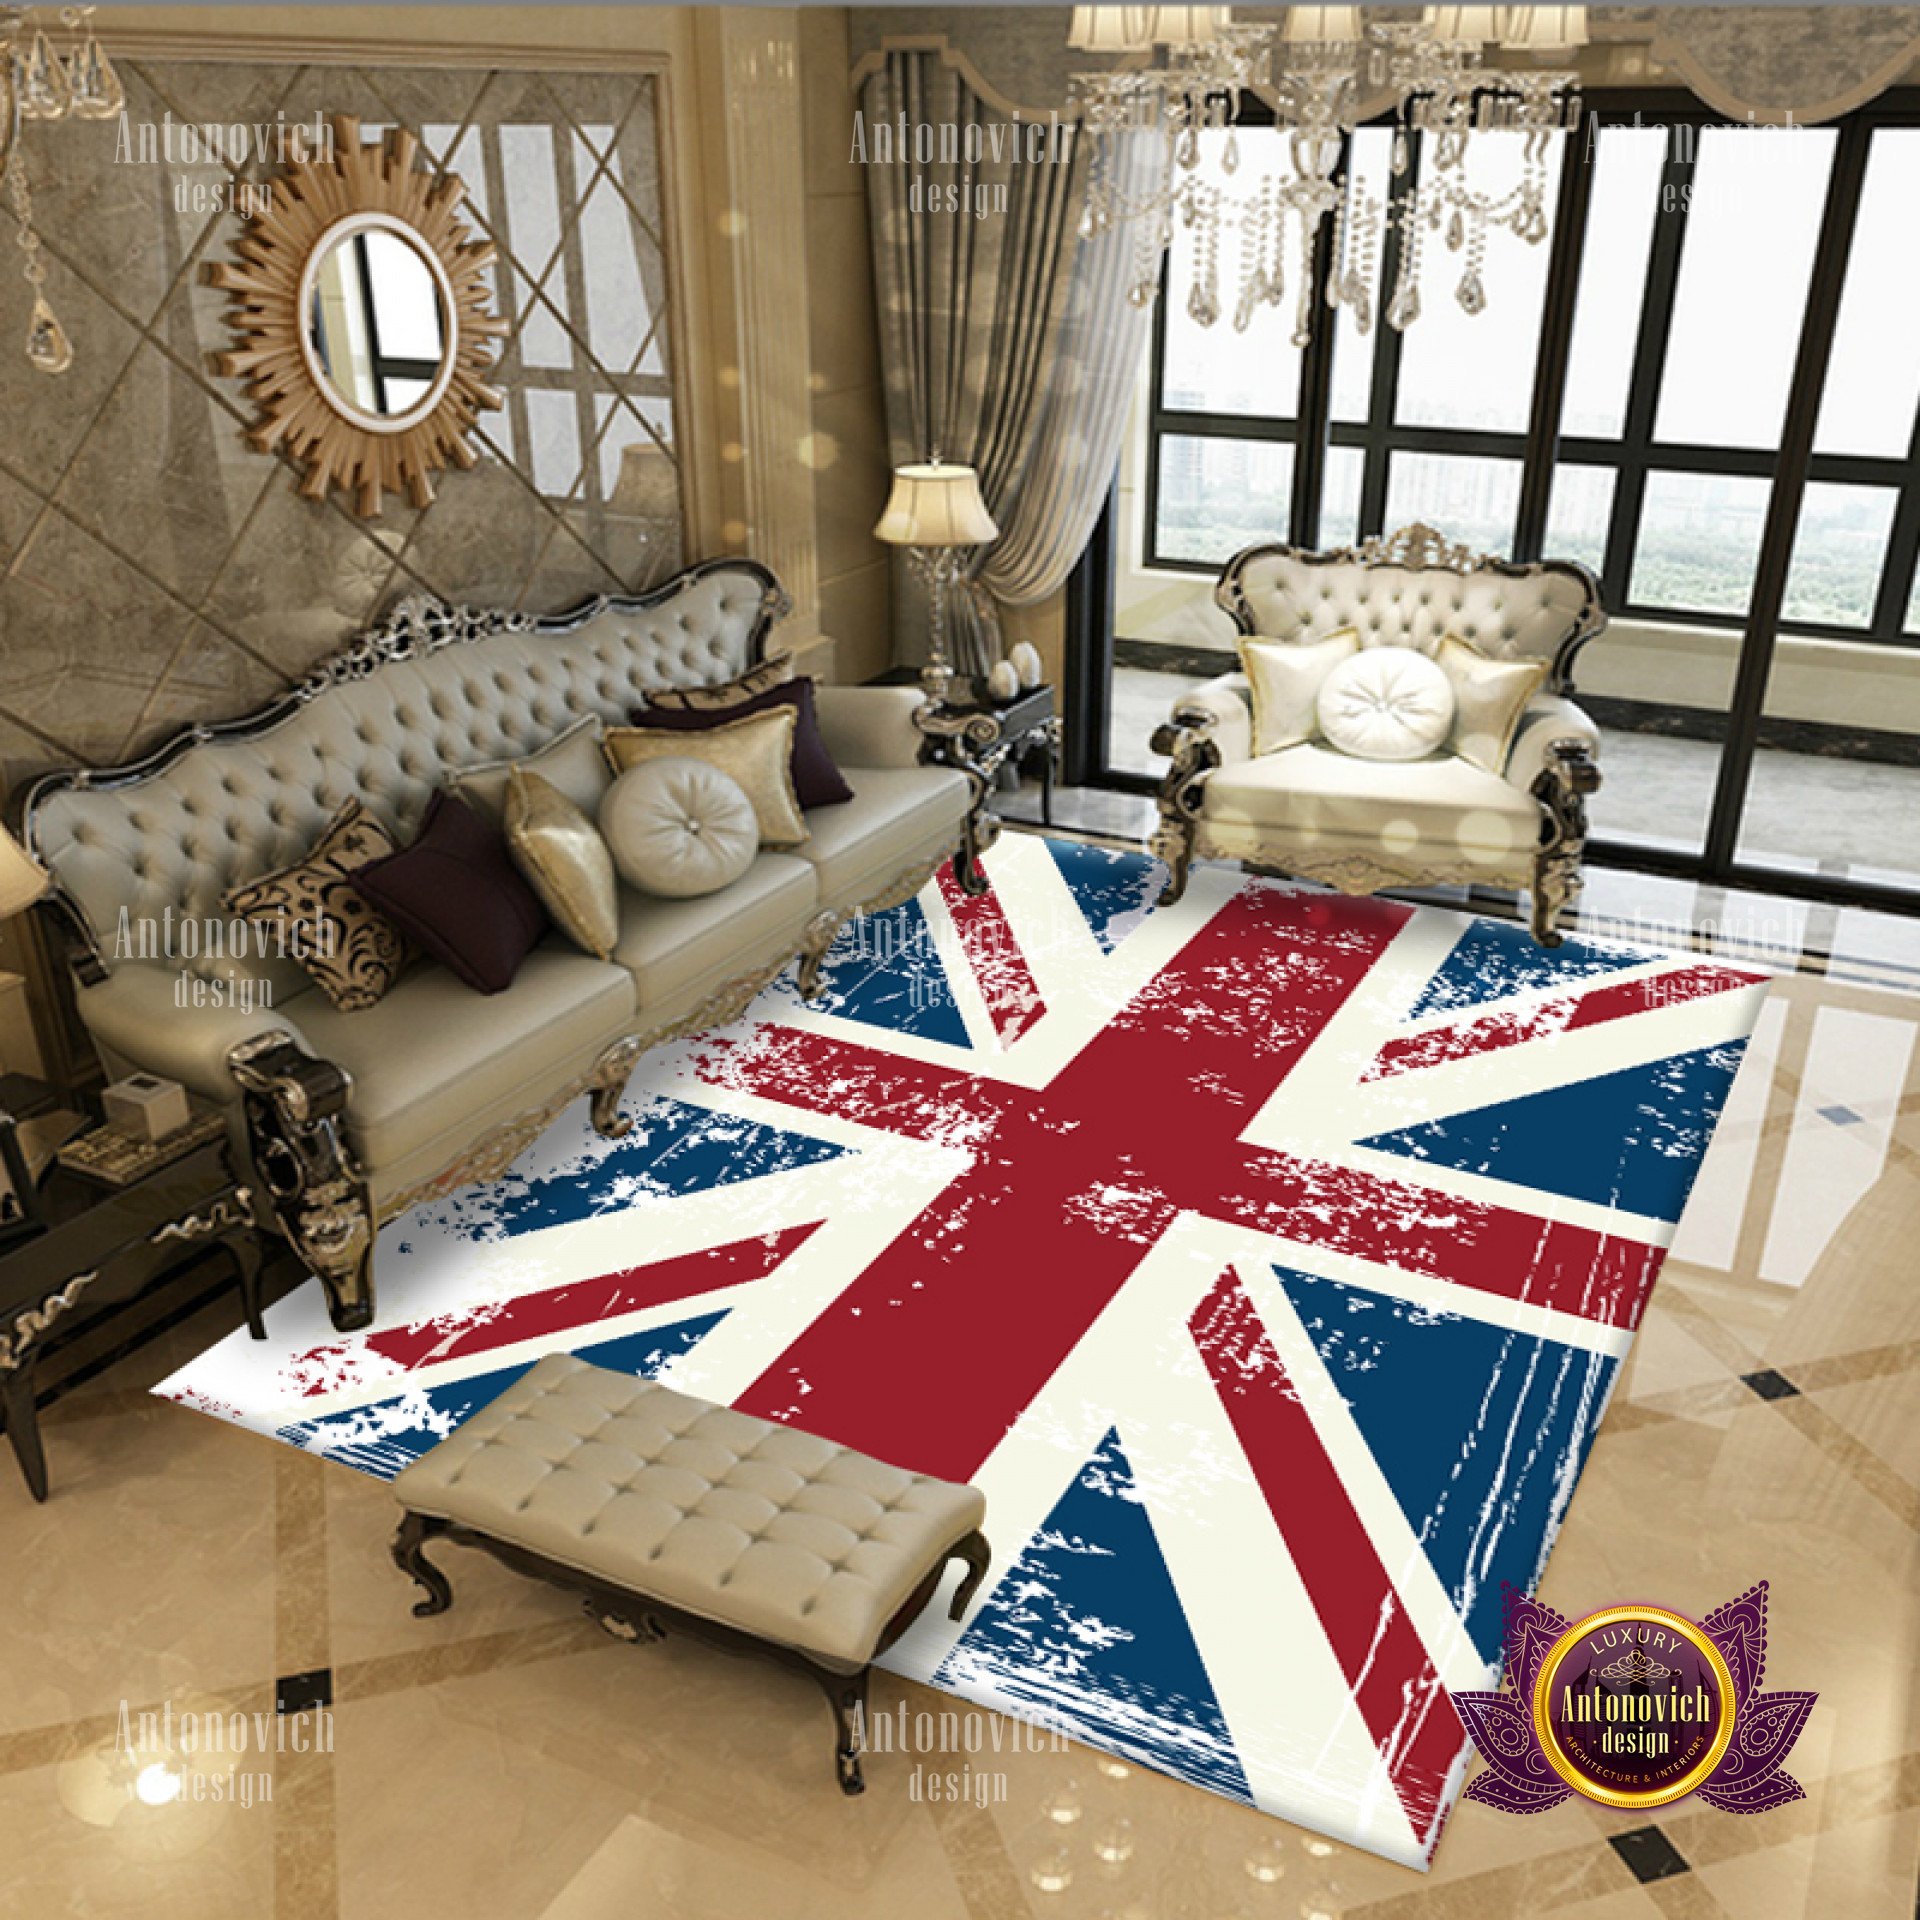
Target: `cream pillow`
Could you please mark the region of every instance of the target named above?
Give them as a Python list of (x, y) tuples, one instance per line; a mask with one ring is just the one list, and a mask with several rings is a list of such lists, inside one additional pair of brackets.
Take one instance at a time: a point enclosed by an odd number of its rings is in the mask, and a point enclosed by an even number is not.
[(760, 842), (769, 847), (794, 847), (810, 837), (791, 778), (791, 749), (799, 709), (784, 705), (698, 731), (628, 727), (607, 729), (603, 740), (608, 762), (616, 776), (650, 760), (667, 758), (704, 760), (742, 787), (756, 815)]
[(1315, 707), (1321, 730), (1332, 745), (1353, 757), (1375, 761), (1408, 761), (1426, 757), (1446, 743), (1454, 716), (1454, 694), (1448, 676), (1431, 658), (1409, 647), (1383, 646), (1368, 649), (1334, 666), (1322, 683)]
[(1441, 640), (1435, 658), (1451, 683), (1455, 698), (1455, 715), (1449, 743), (1453, 752), (1470, 764), (1496, 775), (1503, 772), (1521, 714), (1548, 674), (1547, 662), (1535, 660), (1497, 660), (1470, 643), (1450, 634)]
[(600, 829), (623, 878), (640, 891), (669, 898), (695, 897), (719, 891), (748, 871), (757, 855), (760, 835), (754, 808), (740, 785), (707, 761), (688, 757), (661, 757), (635, 766), (612, 783), (600, 806)]
[(618, 933), (618, 901), (613, 859), (593, 820), (545, 778), (523, 766), (514, 766), (509, 777), (502, 824), (511, 858), (558, 926), (575, 945), (603, 960), (610, 958)]
[(1253, 713), (1253, 752), (1260, 756), (1310, 739), (1315, 731), (1316, 702), (1323, 681), (1336, 665), (1360, 652), (1360, 639), (1356, 629), (1348, 626), (1316, 639), (1288, 640), (1242, 637), (1237, 648), (1250, 686)]
[(573, 724), (535, 753), (516, 759), (474, 764), (449, 773), (446, 784), (496, 826), (503, 823), (510, 774), (517, 765), (537, 774), (591, 819), (611, 778), (601, 749), (602, 723), (596, 716), (589, 716)]

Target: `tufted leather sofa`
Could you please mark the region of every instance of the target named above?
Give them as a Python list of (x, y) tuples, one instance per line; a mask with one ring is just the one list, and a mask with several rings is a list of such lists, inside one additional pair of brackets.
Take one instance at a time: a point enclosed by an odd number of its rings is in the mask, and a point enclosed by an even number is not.
[[(438, 1193), (497, 1172), (569, 1101), (591, 1093), (595, 1125), (617, 1134), (621, 1088), (638, 1055), (664, 1037), (729, 1017), (798, 956), (807, 988), (843, 919), (916, 890), (961, 840), (973, 795), (962, 773), (922, 764), (915, 689), (819, 688), (820, 726), (857, 797), (809, 816), (811, 840), (791, 853), (762, 852), (745, 876), (714, 896), (668, 902), (622, 892), (620, 940), (605, 963), (550, 934), (503, 994), (480, 998), (433, 964), (416, 964), (374, 1008), (342, 1014), (290, 958), (207, 950), (229, 887), (301, 857), (341, 805), (356, 795), (404, 845), (451, 770), (533, 752), (586, 713), (621, 723), (650, 690), (722, 682), (759, 660), (787, 598), (763, 566), (735, 559), (701, 564), (643, 598), (601, 598), (552, 619), (411, 601), (264, 712), (196, 727), (134, 767), (43, 775), (24, 799), (22, 834), (56, 881), (42, 908), (60, 927), (73, 968), (79, 1012), (111, 1071), (152, 1070), (225, 1107), (262, 1204), (325, 1287), (336, 1326), (363, 1326), (373, 1318), (372, 1245), (379, 1223)], [(142, 956), (141, 937), (163, 942), (171, 928), (175, 952)]]
[(1161, 821), (1154, 844), (1171, 869), (1164, 903), (1181, 897), (1194, 856), (1241, 861), (1363, 893), (1394, 886), (1467, 882), (1531, 890), (1533, 935), (1544, 945), (1558, 945), (1557, 918), (1579, 889), (1586, 797), (1599, 786), (1597, 727), (1571, 698), (1576, 655), (1606, 624), (1594, 578), (1570, 562), (1513, 563), (1476, 555), (1419, 524), (1358, 548), (1315, 553), (1277, 544), (1249, 547), (1227, 562), (1214, 594), (1243, 635), (1312, 640), (1352, 626), (1364, 647), (1406, 647), (1429, 653), (1451, 634), (1498, 658), (1543, 659), (1550, 672), (1521, 716), (1499, 775), (1444, 753), (1404, 763), (1353, 759), (1316, 740), (1255, 757), (1246, 674), (1226, 674), (1182, 696), (1152, 742), (1172, 762), (1158, 792)]

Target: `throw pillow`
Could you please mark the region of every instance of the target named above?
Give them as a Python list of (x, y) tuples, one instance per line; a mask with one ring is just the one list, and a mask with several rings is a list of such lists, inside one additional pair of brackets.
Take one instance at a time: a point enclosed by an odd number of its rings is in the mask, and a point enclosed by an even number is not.
[(760, 836), (753, 804), (739, 784), (712, 764), (692, 758), (666, 757), (640, 763), (614, 781), (600, 805), (600, 827), (622, 876), (637, 890), (669, 898), (695, 897), (719, 891), (746, 872), (757, 856)]
[(1453, 690), (1447, 675), (1430, 657), (1406, 646), (1384, 646), (1368, 649), (1334, 667), (1323, 682), (1315, 705), (1321, 729), (1330, 744), (1353, 757), (1377, 761), (1407, 761), (1425, 757), (1446, 744), (1454, 715)]
[(421, 829), (409, 847), (354, 871), (349, 883), (422, 948), (480, 993), (493, 994), (506, 988), (550, 922), (539, 900), (513, 864), (501, 833), (461, 800), (443, 790), (432, 795)]
[(508, 853), (557, 926), (578, 948), (608, 960), (618, 935), (618, 902), (613, 859), (593, 820), (545, 778), (525, 767), (515, 767), (510, 774), (504, 819)]
[(1523, 711), (1548, 674), (1548, 663), (1538, 660), (1498, 660), (1487, 655), (1471, 643), (1449, 634), (1441, 641), (1435, 657), (1451, 683), (1455, 698), (1455, 715), (1450, 742), (1453, 752), (1473, 765), (1496, 775), (1502, 773)]
[(796, 713), (790, 768), (796, 797), (802, 809), (849, 802), (853, 797), (822, 736), (816, 714), (814, 683), (811, 678), (803, 677), (752, 695), (723, 710), (662, 710), (650, 706), (633, 713), (636, 726), (695, 732), (750, 715), (790, 705)]
[(350, 883), (355, 872), (394, 853), (394, 841), (354, 798), (340, 807), (311, 850), (297, 863), (228, 890), (222, 902), (229, 912), (269, 931), (293, 922), (313, 931), (299, 955), (300, 964), (337, 1008), (350, 1012), (373, 1006), (391, 988), (409, 957), (402, 931)]
[(715, 711), (737, 708), (761, 694), (792, 681), (795, 671), (794, 656), (784, 653), (768, 659), (720, 685), (660, 689), (644, 695), (649, 708), (674, 711)]
[(573, 724), (538, 751), (518, 759), (479, 763), (450, 772), (446, 784), (486, 819), (497, 825), (503, 824), (510, 776), (515, 766), (536, 773), (591, 819), (610, 779), (601, 744), (603, 728), (599, 717), (589, 716)]
[(748, 796), (757, 818), (760, 841), (771, 848), (799, 846), (810, 836), (793, 787), (790, 769), (798, 709), (785, 705), (741, 718), (722, 717), (713, 727), (691, 732), (660, 728), (609, 728), (604, 738), (608, 760), (616, 775), (652, 759), (689, 757), (704, 760), (735, 780)]
[(1237, 644), (1253, 702), (1253, 752), (1260, 756), (1310, 739), (1315, 731), (1316, 701), (1323, 681), (1335, 666), (1361, 651), (1358, 630), (1348, 626), (1316, 639), (1284, 640), (1242, 637)]

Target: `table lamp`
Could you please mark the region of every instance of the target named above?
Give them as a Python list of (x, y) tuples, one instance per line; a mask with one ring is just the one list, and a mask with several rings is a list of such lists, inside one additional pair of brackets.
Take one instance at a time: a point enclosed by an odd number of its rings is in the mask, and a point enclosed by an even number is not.
[(959, 575), (961, 550), (995, 540), (1000, 533), (982, 498), (976, 471), (967, 465), (943, 463), (937, 457), (929, 463), (896, 467), (890, 497), (874, 532), (880, 541), (904, 547), (914, 571), (927, 583), (931, 609), (930, 653), (921, 681), (931, 700), (943, 702), (953, 675), (946, 651), (946, 601), (949, 588)]

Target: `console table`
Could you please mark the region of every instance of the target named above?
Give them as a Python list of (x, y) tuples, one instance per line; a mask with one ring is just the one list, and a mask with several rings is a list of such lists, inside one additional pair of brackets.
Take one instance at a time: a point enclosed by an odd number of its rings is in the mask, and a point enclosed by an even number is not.
[(254, 1229), (247, 1190), (233, 1175), (228, 1144), (215, 1140), (120, 1189), (100, 1185), (55, 1164), (35, 1189), (37, 1230), (0, 1248), (0, 1414), (24, 1478), (36, 1501), (47, 1499), (48, 1481), (38, 1422), (39, 1364), (85, 1329), (216, 1246), (232, 1259), (252, 1336), (264, 1340), (259, 1287), (261, 1247)]

